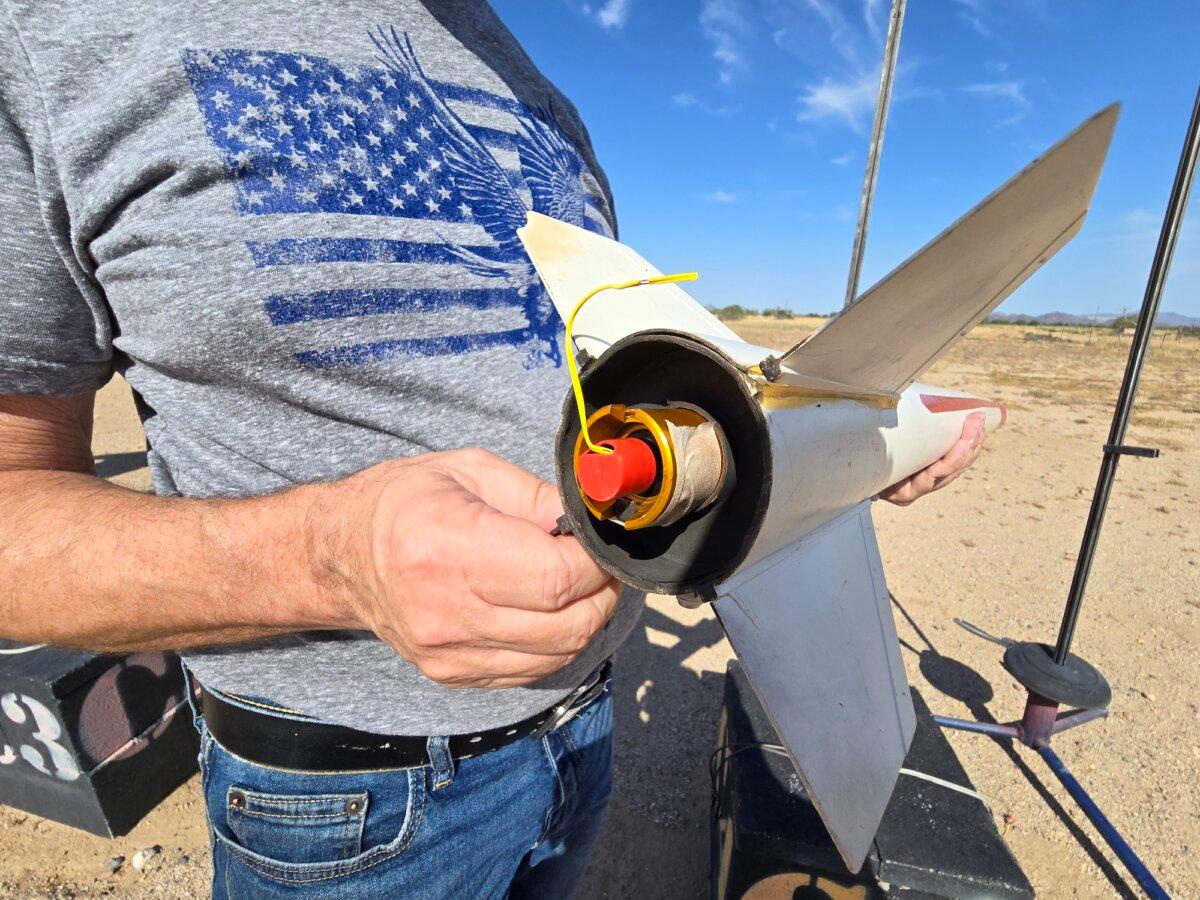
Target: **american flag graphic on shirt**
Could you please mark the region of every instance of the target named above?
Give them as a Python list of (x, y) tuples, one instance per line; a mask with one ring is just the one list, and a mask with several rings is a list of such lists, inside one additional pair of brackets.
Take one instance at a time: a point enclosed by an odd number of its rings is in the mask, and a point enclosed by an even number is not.
[[(352, 343), (297, 348), (295, 359), (308, 366), (355, 366), (406, 355), (435, 356), (502, 347), (516, 348), (527, 367), (562, 363), (557, 340), (562, 326), (515, 233), (529, 209), (608, 235), (612, 234), (583, 159), (545, 111), (531, 109), (513, 98), (427, 78), (406, 36), (381, 29), (373, 35), (380, 67), (346, 66), (309, 54), (237, 49), (184, 51), (182, 59), (211, 138), (236, 186), (236, 211), (242, 216), (280, 216), (284, 238), (245, 241), (255, 267), (299, 267), (370, 263), (371, 284), (320, 290), (287, 291), (263, 297), (264, 314), (276, 328), (333, 319), (340, 320), (339, 336), (353, 335)], [(470, 322), (495, 322), (495, 329), (427, 335), (421, 327), (379, 340), (379, 316), (419, 317), (456, 310), (471, 311)], [(428, 268), (418, 281), (386, 275), (414, 263)]]

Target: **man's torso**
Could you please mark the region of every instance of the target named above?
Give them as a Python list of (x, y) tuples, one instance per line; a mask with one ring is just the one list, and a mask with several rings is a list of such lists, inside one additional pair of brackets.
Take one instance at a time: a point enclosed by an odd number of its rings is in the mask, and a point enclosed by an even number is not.
[[(566, 389), (560, 322), (514, 234), (529, 208), (611, 236), (614, 225), (607, 189), (574, 109), (535, 69), (487, 6), (468, 2), (367, 4), (111, 4), (11, 4), (12, 19), (42, 100), (60, 207), (48, 214), (68, 236), (101, 331), (107, 316), (115, 362), (138, 394), (157, 491), (188, 496), (246, 496), (343, 476), (389, 457), (483, 445), (544, 477), (551, 477), (551, 440)], [(453, 734), (515, 721), (555, 701), (614, 649), (630, 628), (640, 601), (630, 596), (609, 628), (573, 666), (531, 689), (497, 692), (444, 690), (366, 633), (313, 634), (189, 655), (189, 666), (215, 689), (257, 696), (326, 720), (384, 732)]]

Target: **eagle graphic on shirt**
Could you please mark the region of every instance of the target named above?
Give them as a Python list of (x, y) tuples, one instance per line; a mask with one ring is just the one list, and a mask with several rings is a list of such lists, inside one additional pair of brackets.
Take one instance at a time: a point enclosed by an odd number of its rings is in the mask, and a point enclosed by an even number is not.
[[(563, 326), (516, 235), (530, 209), (611, 237), (606, 202), (580, 154), (548, 112), (488, 91), (430, 79), (421, 67), (409, 36), (381, 28), (371, 34), (381, 67), (344, 66), (311, 54), (235, 49), (183, 51), (183, 62), (210, 137), (236, 186), (236, 210), (242, 216), (271, 216), (271, 238), (245, 241), (256, 267), (335, 267), (345, 263), (376, 263), (352, 274), (349, 286), (273, 293), (262, 300), (269, 324), (282, 328), (337, 319), (336, 338), (328, 345), (298, 346), (293, 357), (307, 367), (361, 366), (398, 357), (456, 355), (498, 348), (513, 348), (526, 368), (562, 364), (558, 338)], [(416, 285), (397, 277), (394, 263), (428, 266)], [(466, 310), (472, 329), (461, 333), (452, 324), (429, 336), (429, 324), (462, 322)], [(321, 329), (296, 329), (310, 343)], [(400, 335), (380, 335), (383, 322)]]

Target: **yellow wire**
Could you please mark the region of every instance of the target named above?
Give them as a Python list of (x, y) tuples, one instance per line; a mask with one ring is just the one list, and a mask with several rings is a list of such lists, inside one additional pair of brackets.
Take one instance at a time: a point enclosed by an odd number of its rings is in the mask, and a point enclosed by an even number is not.
[(584, 305), (596, 295), (607, 290), (621, 290), (644, 285), (690, 281), (698, 278), (698, 272), (686, 272), (602, 285), (592, 290), (577, 303), (566, 320), (565, 346), (572, 387), (576, 401), (583, 437), (587, 447), (595, 453), (606, 454), (613, 453), (612, 448), (594, 444), (588, 431), (586, 408), (576, 358), (573, 334), (573, 327), (576, 316)]

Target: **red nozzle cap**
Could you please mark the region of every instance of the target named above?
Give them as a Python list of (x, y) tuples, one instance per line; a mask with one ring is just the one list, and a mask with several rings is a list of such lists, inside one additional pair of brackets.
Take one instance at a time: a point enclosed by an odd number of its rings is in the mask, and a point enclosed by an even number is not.
[(613, 453), (602, 454), (587, 450), (577, 459), (576, 468), (578, 483), (586, 495), (595, 502), (607, 502), (620, 497), (643, 492), (653, 483), (658, 473), (658, 466), (653, 452), (647, 444), (637, 438), (623, 438), (599, 442), (603, 446), (612, 447)]

